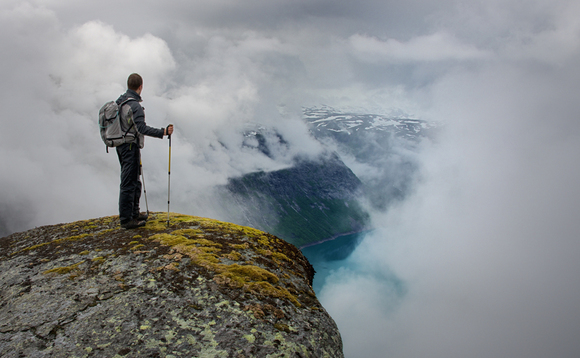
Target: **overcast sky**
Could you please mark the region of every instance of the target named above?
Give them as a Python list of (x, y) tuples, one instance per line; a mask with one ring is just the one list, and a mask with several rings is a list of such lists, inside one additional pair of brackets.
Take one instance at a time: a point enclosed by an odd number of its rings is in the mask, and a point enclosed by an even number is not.
[[(287, 166), (295, 155), (315, 155), (320, 149), (299, 119), (301, 106), (324, 105), (383, 114), (395, 109), (422, 119), (444, 123), (446, 129), (438, 140), (425, 144), (418, 158), (422, 166), (412, 196), (388, 213), (375, 213), (377, 232), (365, 240), (352, 257), (359, 270), (337, 272), (319, 297), (340, 326), (347, 357), (577, 357), (580, 353), (580, 268), (579, 171), (580, 137), (580, 2), (571, 0), (365, 0), (359, 1), (295, 0), (143, 1), (4, 0), (0, 2), (0, 228), (2, 235), (36, 226), (117, 214), (119, 169), (115, 152), (107, 154), (98, 134), (97, 115), (100, 105), (124, 92), (127, 75), (138, 71), (144, 78), (143, 104), (149, 126), (163, 127), (172, 122), (176, 127), (172, 151), (172, 210), (212, 217), (210, 188), (232, 176), (260, 169), (270, 170)], [(142, 152), (150, 209), (165, 210), (167, 182), (167, 141), (149, 138)], [(241, 147), (240, 129), (252, 122), (276, 126), (290, 144), (271, 159)], [(405, 295), (397, 294), (385, 279), (394, 275), (404, 283)]]

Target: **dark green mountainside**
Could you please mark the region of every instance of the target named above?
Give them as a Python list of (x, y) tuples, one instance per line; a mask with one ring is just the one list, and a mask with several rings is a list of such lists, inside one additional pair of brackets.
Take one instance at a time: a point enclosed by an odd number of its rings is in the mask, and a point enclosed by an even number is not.
[(239, 178), (232, 178), (223, 189), (224, 201), (228, 204), (226, 209), (234, 222), (258, 228), (276, 235), (297, 246), (301, 246), (338, 235), (363, 230), (368, 221), (368, 215), (357, 201), (361, 196), (362, 183), (346, 165), (335, 155), (328, 155), (315, 160), (299, 160), (293, 167), (276, 171), (251, 173)]

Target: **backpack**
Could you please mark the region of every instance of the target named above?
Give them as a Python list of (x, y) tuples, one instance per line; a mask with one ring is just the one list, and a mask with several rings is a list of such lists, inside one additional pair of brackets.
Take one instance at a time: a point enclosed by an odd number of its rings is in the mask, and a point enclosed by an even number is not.
[(101, 137), (104, 143), (106, 144), (107, 152), (109, 147), (115, 147), (127, 143), (139, 142), (139, 134), (137, 129), (133, 120), (133, 113), (130, 106), (124, 106), (127, 102), (137, 99), (129, 98), (119, 105), (114, 101), (110, 101), (104, 104), (99, 111), (99, 124)]

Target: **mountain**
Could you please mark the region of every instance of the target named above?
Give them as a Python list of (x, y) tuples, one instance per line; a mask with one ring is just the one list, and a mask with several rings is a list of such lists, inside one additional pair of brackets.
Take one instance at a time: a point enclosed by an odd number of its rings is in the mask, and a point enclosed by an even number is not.
[(319, 141), (329, 147), (336, 147), (341, 158), (352, 168), (359, 168), (356, 174), (363, 184), (365, 198), (375, 210), (386, 210), (392, 203), (402, 199), (410, 191), (418, 166), (415, 155), (423, 138), (433, 138), (441, 126), (434, 123), (414, 118), (404, 114), (391, 115), (367, 114), (340, 111), (330, 107), (304, 108), (304, 120), (307, 124), (313, 136)]
[[(411, 140), (415, 140), (428, 135), (439, 127), (427, 121), (411, 118), (403, 114), (389, 116), (374, 114), (365, 114), (350, 112), (345, 112), (329, 107), (322, 107), (304, 108), (304, 119), (309, 125), (313, 134), (318, 138), (326, 136), (333, 136), (338, 139), (345, 136), (350, 136), (357, 137), (356, 133), (382, 133), (388, 135), (385, 137), (395, 136)], [(344, 142), (344, 140), (339, 139), (339, 142)]]
[(359, 231), (365, 228), (368, 221), (368, 215), (357, 201), (362, 194), (361, 182), (336, 154), (326, 154), (314, 160), (297, 159), (292, 167), (276, 171), (251, 173), (238, 178), (231, 178), (228, 184), (222, 188), (222, 201), (227, 203), (226, 209), (233, 221), (249, 225), (274, 234), (298, 246), (303, 245), (349, 232)]
[[(291, 167), (278, 171), (250, 173), (240, 177), (230, 178), (228, 184), (221, 188), (222, 202), (229, 221), (251, 226), (270, 232), (296, 245), (301, 246), (345, 234), (363, 230), (368, 227), (369, 215), (362, 203), (366, 203), (374, 210), (385, 210), (394, 202), (402, 199), (411, 188), (417, 168), (413, 153), (422, 139), (435, 133), (437, 126), (421, 120), (402, 115), (394, 116), (348, 113), (327, 107), (305, 109), (303, 119), (308, 126), (312, 136), (327, 148), (327, 152), (316, 159), (297, 158)], [(273, 129), (262, 126), (252, 126), (244, 134), (244, 145), (272, 158), (289, 143)], [(352, 168), (357, 168), (358, 173), (353, 172)]]
[(42, 227), (0, 238), (0, 356), (5, 357), (147, 357), (170, 356), (197, 357), (343, 357), (340, 334), (335, 323), (317, 300), (311, 286), (314, 273), (312, 267), (297, 248), (274, 236), (255, 229), (209, 219), (172, 213), (168, 227), (166, 213), (152, 213), (145, 227), (134, 230), (121, 230), (117, 216)]

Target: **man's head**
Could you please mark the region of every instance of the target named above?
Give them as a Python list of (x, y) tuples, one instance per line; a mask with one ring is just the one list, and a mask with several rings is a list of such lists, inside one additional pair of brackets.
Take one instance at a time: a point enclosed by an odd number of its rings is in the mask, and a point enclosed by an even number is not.
[(139, 74), (135, 73), (133, 73), (128, 77), (127, 84), (128, 89), (135, 90), (133, 91), (139, 92), (142, 87), (143, 83), (143, 79), (142, 78)]

